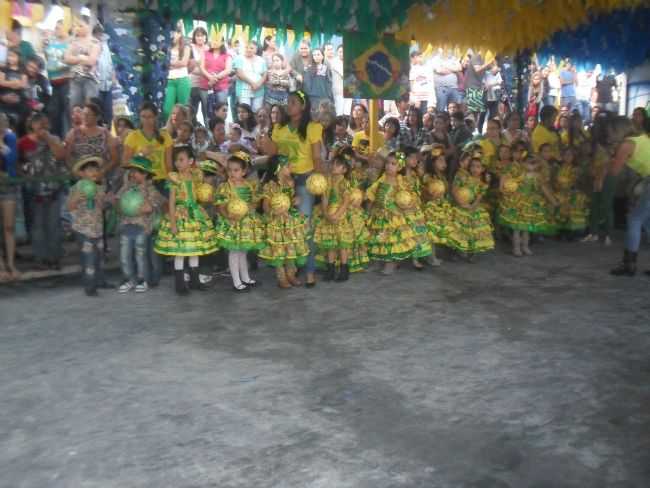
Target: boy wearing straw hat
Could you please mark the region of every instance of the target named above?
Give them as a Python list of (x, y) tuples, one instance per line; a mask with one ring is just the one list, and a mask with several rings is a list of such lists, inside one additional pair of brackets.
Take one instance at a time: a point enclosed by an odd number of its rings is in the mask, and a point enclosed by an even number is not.
[(151, 181), (154, 171), (152, 162), (144, 156), (135, 156), (124, 166), (127, 170), (124, 184), (116, 196), (120, 203), (120, 258), (123, 281), (118, 288), (118, 293), (127, 293), (133, 290), (137, 293), (147, 292), (149, 286), (146, 279), (151, 276), (149, 269), (148, 242), (154, 226), (154, 217), (164, 204), (165, 198), (156, 190)]
[(103, 219), (102, 210), (107, 199), (103, 187), (98, 183), (101, 178), (101, 167), (103, 162), (100, 157), (90, 156), (77, 160), (72, 167), (72, 172), (80, 180), (71, 188), (68, 200), (68, 208), (72, 217), (72, 228), (80, 245), (84, 289), (87, 296), (93, 297), (98, 295), (97, 288), (110, 288), (114, 287), (105, 281), (102, 265), (104, 252), (103, 237)]

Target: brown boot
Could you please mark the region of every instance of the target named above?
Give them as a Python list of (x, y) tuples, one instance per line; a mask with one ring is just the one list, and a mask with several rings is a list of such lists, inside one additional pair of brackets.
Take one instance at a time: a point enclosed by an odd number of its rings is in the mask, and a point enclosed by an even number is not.
[(276, 275), (278, 283), (278, 287), (279, 287), (283, 289), (288, 289), (292, 287), (291, 283), (289, 282), (287, 278), (287, 274), (284, 267), (277, 267), (276, 270)]
[(291, 266), (287, 266), (285, 267), (286, 271), (286, 276), (289, 283), (293, 286), (298, 287), (302, 286), (302, 282), (296, 277), (297, 269), (296, 267)]

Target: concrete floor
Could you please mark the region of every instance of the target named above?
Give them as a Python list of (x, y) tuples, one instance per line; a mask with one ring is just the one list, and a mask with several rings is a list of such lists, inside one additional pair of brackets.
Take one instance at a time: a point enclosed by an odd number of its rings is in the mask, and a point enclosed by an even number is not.
[(86, 299), (74, 280), (21, 284), (0, 289), (0, 486), (15, 488), (158, 488), (241, 487), (378, 488), (409, 487), (462, 488), (648, 488), (650, 481), (650, 278), (612, 278), (605, 272), (619, 257), (619, 248), (604, 249), (598, 245), (545, 243), (527, 260), (496, 253), (482, 257), (478, 264), (446, 263), (439, 270), (419, 272), (404, 269), (390, 279), (369, 271), (345, 284), (321, 284), (314, 290), (278, 291), (268, 270), (259, 272), (266, 284), (249, 295), (235, 295), (224, 279), (211, 291), (180, 300), (172, 294), (170, 280), (149, 294), (122, 296), (106, 291), (100, 299)]

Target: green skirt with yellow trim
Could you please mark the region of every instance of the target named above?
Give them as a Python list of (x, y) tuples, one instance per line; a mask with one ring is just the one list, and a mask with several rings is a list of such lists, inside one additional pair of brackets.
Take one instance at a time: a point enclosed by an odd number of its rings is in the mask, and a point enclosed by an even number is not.
[(154, 251), (158, 254), (168, 256), (201, 256), (215, 253), (219, 248), (213, 224), (209, 217), (203, 208), (199, 208), (195, 211), (200, 213), (200, 218), (191, 218), (187, 208), (180, 206), (176, 206), (176, 234), (172, 234), (168, 215), (162, 217), (156, 239), (154, 243)]
[(265, 246), (257, 255), (269, 265), (273, 267), (278, 267), (286, 265), (293, 265), (299, 267), (304, 265), (309, 254), (308, 239), (308, 228), (306, 219), (300, 214), (288, 213), (284, 215), (268, 215), (263, 218), (265, 229), (264, 238)]
[(220, 247), (232, 251), (256, 251), (266, 247), (264, 226), (260, 217), (256, 212), (252, 211), (237, 221), (230, 220), (222, 216), (218, 217), (215, 227), (216, 236)]
[(447, 245), (451, 228), (453, 223), (452, 216), (452, 206), (446, 198), (441, 198), (435, 201), (430, 201), (425, 204), (424, 212), (429, 232), (429, 237), (432, 243), (438, 245)]
[(336, 222), (331, 222), (322, 215), (321, 207), (317, 207), (312, 215), (313, 237), (314, 244), (318, 250), (324, 252), (344, 249), (348, 250), (352, 248), (354, 243), (354, 231), (350, 217), (349, 212), (347, 212)]
[(559, 207), (555, 211), (555, 222), (557, 230), (572, 231), (581, 231), (587, 228), (588, 222), (588, 214), (589, 204), (588, 197), (582, 192), (575, 190), (568, 190), (554, 193), (559, 203)]
[(502, 196), (500, 200), (497, 221), (501, 225), (514, 230), (547, 235), (554, 235), (557, 231), (554, 216), (552, 211), (550, 205), (542, 194), (517, 192), (513, 194)]
[(479, 206), (476, 210), (470, 210), (460, 207), (453, 207), (453, 225), (448, 237), (448, 246), (458, 251), (471, 254), (485, 252), (494, 249), (495, 243), (493, 235), (493, 228), (489, 213), (484, 208)]
[(425, 216), (421, 208), (419, 206), (414, 209), (406, 210), (404, 214), (406, 221), (412, 229), (416, 243), (416, 247), (412, 255), (413, 258), (423, 258), (432, 254), (432, 249), (430, 236), (428, 227), (427, 226)]
[(412, 227), (408, 223), (405, 218), (403, 213), (397, 209), (391, 209), (381, 208), (372, 210), (367, 225), (371, 236), (368, 245), (368, 253), (370, 258), (376, 260), (389, 262), (400, 261), (406, 259), (411, 258), (417, 247), (416, 237)]

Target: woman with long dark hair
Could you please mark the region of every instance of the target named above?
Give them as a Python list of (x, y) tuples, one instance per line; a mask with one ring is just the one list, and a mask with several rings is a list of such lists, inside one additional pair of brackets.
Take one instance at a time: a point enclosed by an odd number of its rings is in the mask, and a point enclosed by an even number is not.
[(351, 137), (354, 137), (355, 134), (363, 129), (363, 124), (365, 120), (368, 116), (368, 109), (364, 105), (360, 103), (355, 103), (352, 107), (350, 114), (348, 132)]
[(199, 106), (200, 103), (204, 124), (207, 124), (207, 114), (209, 113), (207, 107), (207, 93), (202, 89), (203, 81), (203, 73), (201, 69), (205, 53), (209, 50), (207, 30), (200, 26), (195, 28), (192, 34), (191, 51), (191, 56), (188, 66), (190, 74), (191, 88), (190, 103), (192, 110), (193, 119), (196, 123)]
[(317, 115), (321, 102), (327, 101), (334, 105), (334, 98), (332, 90), (332, 74), (329, 66), (325, 61), (324, 54), (321, 48), (315, 48), (311, 54), (312, 59), (310, 65), (305, 71), (303, 82), (304, 90), (307, 95), (310, 99), (312, 104), (312, 115)]
[(230, 81), (230, 75), (232, 72), (232, 61), (231, 57), (228, 53), (225, 44), (221, 38), (210, 39), (209, 49), (205, 53), (200, 68), (202, 74), (200, 87), (202, 100), (205, 100), (207, 107), (206, 114), (204, 115), (206, 125), (208, 122), (208, 114), (213, 114), (216, 106), (223, 103), (227, 103)]
[(191, 92), (191, 84), (189, 76), (188, 67), (191, 51), (190, 46), (186, 45), (182, 32), (177, 29), (172, 34), (172, 45), (170, 49), (170, 61), (167, 85), (164, 102), (163, 111), (164, 119), (168, 118), (175, 104), (181, 104), (185, 105), (189, 103)]
[[(286, 125), (276, 125), (270, 138), (265, 136), (261, 142), (262, 148), (267, 155), (273, 155), (280, 154), (288, 158), (295, 184), (296, 195), (299, 199), (299, 211), (310, 220), (314, 203), (314, 196), (307, 191), (306, 183), (309, 176), (314, 172), (319, 172), (323, 170), (321, 157), (323, 128), (321, 124), (311, 121), (311, 104), (308, 96), (303, 91), (296, 91), (289, 94), (287, 107), (288, 121)], [(315, 276), (315, 265), (313, 240), (309, 240), (310, 252), (306, 266), (306, 286), (311, 288), (316, 285)]]

